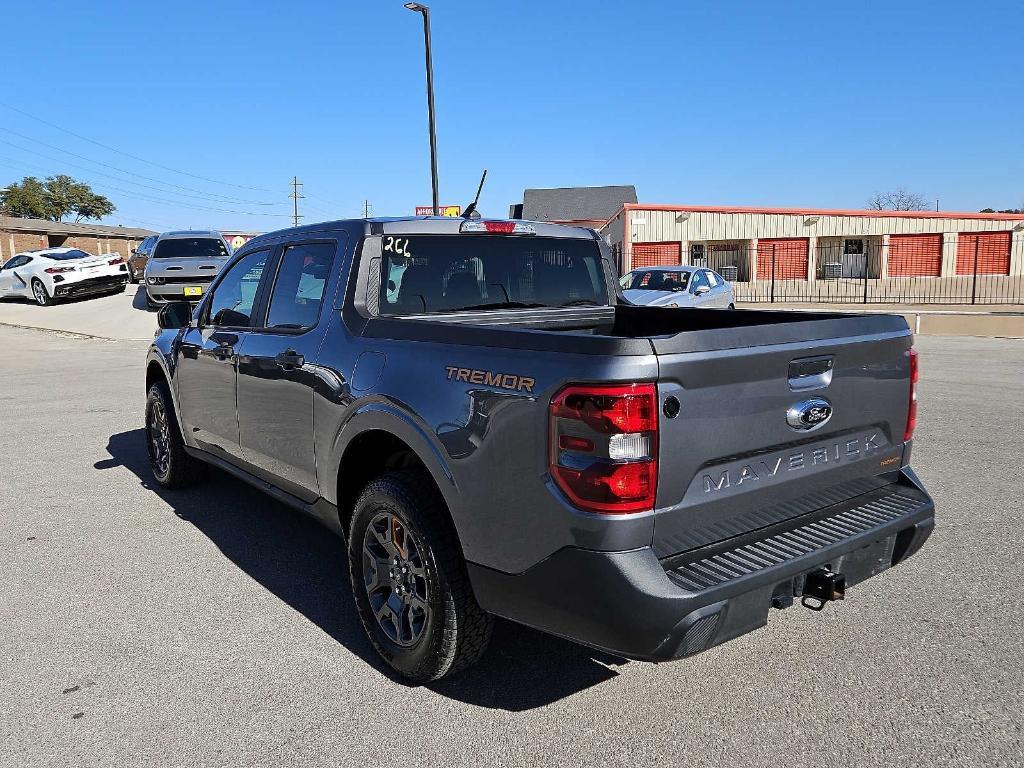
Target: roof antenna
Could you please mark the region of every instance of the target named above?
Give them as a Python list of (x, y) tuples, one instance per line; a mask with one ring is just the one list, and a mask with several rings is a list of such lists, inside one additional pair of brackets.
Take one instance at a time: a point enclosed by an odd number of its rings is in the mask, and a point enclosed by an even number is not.
[(468, 205), (465, 211), (461, 216), (465, 219), (479, 219), (481, 216), (477, 209), (479, 199), (487, 174), (487, 170), (484, 169), (474, 200)]

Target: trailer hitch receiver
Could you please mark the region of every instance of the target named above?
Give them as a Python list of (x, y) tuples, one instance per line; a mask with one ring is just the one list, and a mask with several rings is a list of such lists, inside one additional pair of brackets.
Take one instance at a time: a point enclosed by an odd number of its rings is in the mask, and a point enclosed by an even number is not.
[(801, 604), (806, 608), (816, 611), (822, 610), (827, 602), (845, 599), (846, 579), (842, 574), (836, 574), (826, 567), (816, 570), (806, 576)]

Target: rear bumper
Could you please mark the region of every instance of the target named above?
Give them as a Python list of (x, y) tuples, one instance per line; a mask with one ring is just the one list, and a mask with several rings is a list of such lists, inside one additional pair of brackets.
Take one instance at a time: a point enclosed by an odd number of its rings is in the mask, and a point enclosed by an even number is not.
[[(198, 303), (208, 291), (212, 282), (211, 278), (203, 276), (192, 281), (158, 285), (151, 285), (146, 283), (147, 296), (152, 303), (164, 303), (174, 301), (188, 301), (194, 303)], [(187, 287), (200, 287), (202, 291), (201, 295), (186, 296), (183, 291)]]
[(126, 271), (115, 274), (99, 276), (73, 282), (54, 282), (54, 296), (59, 298), (80, 296), (111, 291), (124, 287), (129, 279)]
[(881, 489), (752, 534), (659, 561), (650, 548), (608, 553), (567, 547), (521, 574), (511, 575), (470, 564), (470, 575), (478, 602), (492, 613), (623, 657), (663, 662), (692, 655), (766, 625), (770, 607), (786, 607), (802, 595), (807, 574), (824, 566), (845, 576), (847, 585), (855, 585), (912, 556), (924, 543), (934, 527), (934, 503), (910, 473), (903, 483)]

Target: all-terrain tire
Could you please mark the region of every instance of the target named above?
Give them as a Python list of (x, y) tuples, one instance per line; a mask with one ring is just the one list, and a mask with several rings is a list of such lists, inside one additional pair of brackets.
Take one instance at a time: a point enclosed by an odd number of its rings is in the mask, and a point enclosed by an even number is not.
[[(416, 683), (428, 683), (466, 668), (477, 662), (486, 649), (492, 631), (492, 618), (476, 603), (456, 535), (442, 497), (426, 472), (399, 471), (386, 474), (368, 484), (355, 503), (348, 536), (350, 576), (355, 602), (362, 624), (378, 654), (398, 673)], [(364, 539), (371, 524), (391, 516), (403, 527), (402, 537), (412, 536), (404, 548), (408, 552), (415, 550), (426, 591), (424, 601), (429, 607), (417, 638), (401, 644), (384, 629), (384, 620), (379, 620), (373, 609), (368, 584), (376, 570), (372, 556), (364, 551)]]
[(145, 432), (150, 465), (154, 478), (159, 485), (168, 489), (184, 488), (201, 480), (205, 473), (206, 464), (186, 453), (173, 402), (166, 382), (158, 381), (151, 386), (147, 395), (145, 414), (146, 424)]

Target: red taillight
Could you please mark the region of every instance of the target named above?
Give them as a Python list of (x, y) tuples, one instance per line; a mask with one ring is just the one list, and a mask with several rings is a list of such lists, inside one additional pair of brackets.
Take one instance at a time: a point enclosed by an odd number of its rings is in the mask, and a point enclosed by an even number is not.
[(570, 385), (559, 391), (552, 399), (550, 406), (550, 451), (549, 466), (552, 478), (573, 504), (583, 510), (611, 514), (629, 513), (650, 510), (654, 506), (657, 478), (657, 398), (655, 385), (648, 383), (627, 385)]
[(916, 424), (917, 416), (917, 384), (919, 379), (918, 352), (912, 348), (908, 352), (910, 367), (910, 390), (908, 414), (904, 437), (905, 442), (912, 439)]
[(122, 257), (118, 257), (108, 261), (108, 265), (116, 265), (124, 263), (125, 259)]
[(47, 274), (57, 274), (75, 271), (75, 267), (51, 267), (44, 270)]

